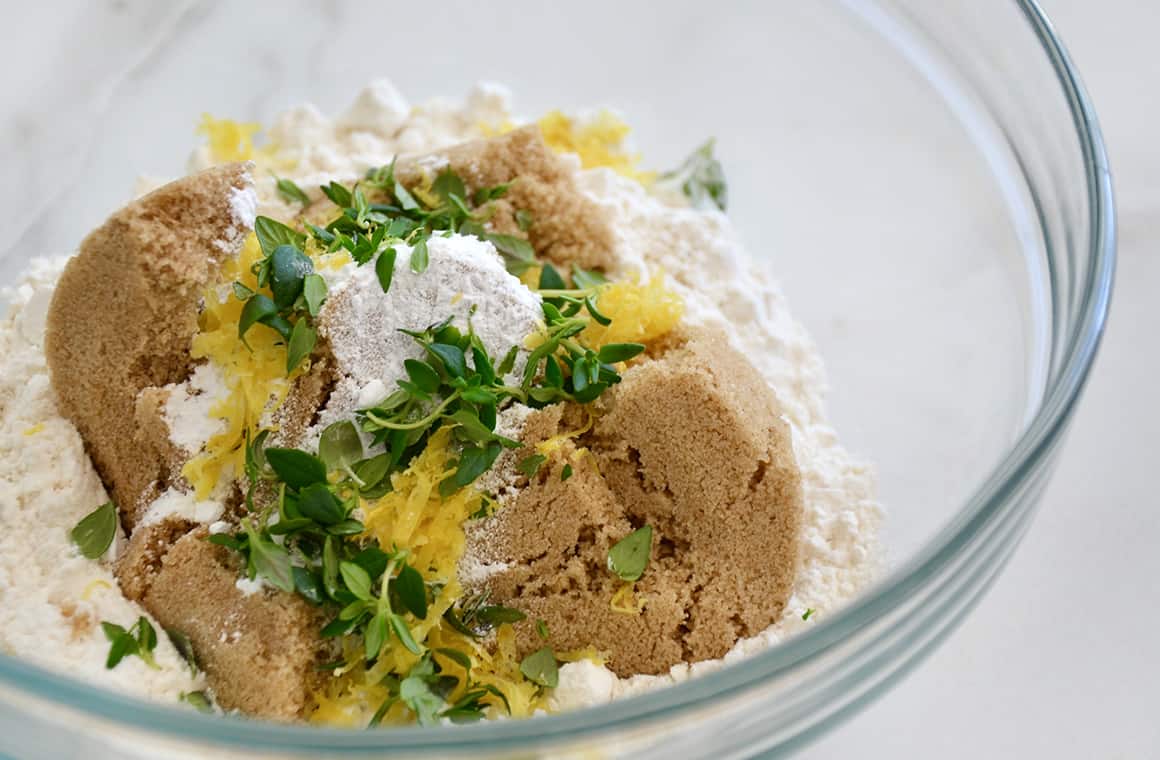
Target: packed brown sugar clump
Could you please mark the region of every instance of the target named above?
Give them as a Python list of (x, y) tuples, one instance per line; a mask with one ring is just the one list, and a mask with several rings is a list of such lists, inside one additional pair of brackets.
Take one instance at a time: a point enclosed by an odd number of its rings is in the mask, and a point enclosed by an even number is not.
[[(527, 237), (538, 257), (559, 264), (616, 272), (618, 268), (612, 230), (599, 206), (578, 189), (568, 162), (553, 152), (544, 141), (538, 126), (527, 126), (490, 139), (473, 141), (438, 151), (426, 158), (400, 158), (396, 175), (403, 184), (412, 188), (430, 184), (438, 173), (431, 166), (446, 166), (461, 178), (469, 191), (511, 183), (506, 194), (493, 202), (494, 211), (489, 220), (490, 228), (499, 233)], [(336, 206), (323, 198), (306, 210), (306, 217), (321, 225), (333, 218)], [(516, 210), (529, 213), (533, 221), (526, 231), (521, 230), (516, 219)]]
[(228, 164), (173, 182), (119, 210), (82, 242), (79, 254), (69, 261), (54, 294), (47, 319), (45, 349), (53, 386), (62, 414), (75, 424), (98, 471), (118, 506), (126, 526), (133, 527), (143, 510), (172, 478), (173, 453), (164, 421), (157, 416), (163, 403), (162, 386), (187, 379), (190, 369), (190, 340), (196, 331), (200, 300), (207, 285), (215, 279), (221, 259), (238, 251), (244, 235), (230, 205), (232, 193), (250, 187), (249, 164)]
[[(608, 655), (608, 666), (620, 676), (666, 673), (674, 664), (722, 657), (739, 638), (756, 635), (779, 617), (790, 594), (798, 562), (798, 539), (802, 508), (800, 478), (787, 425), (780, 419), (776, 398), (757, 371), (717, 333), (686, 333), (656, 360), (646, 360), (624, 372), (623, 382), (602, 399), (593, 431), (564, 442), (522, 492), (493, 516), (471, 527), (468, 551), (481, 559), (509, 565), (484, 582), (494, 600), (523, 610), (531, 621), (542, 619), (549, 625), (551, 645), (559, 652), (592, 646)], [(629, 532), (647, 523), (655, 531), (649, 565), (632, 593), (644, 605), (639, 614), (613, 609), (613, 596), (625, 584), (607, 569), (608, 550)], [(524, 434), (529, 446), (583, 424), (583, 411), (554, 407), (534, 413)], [(544, 645), (531, 622), (518, 626), (520, 649), (530, 651)], [(572, 466), (573, 476), (562, 480), (563, 466)]]

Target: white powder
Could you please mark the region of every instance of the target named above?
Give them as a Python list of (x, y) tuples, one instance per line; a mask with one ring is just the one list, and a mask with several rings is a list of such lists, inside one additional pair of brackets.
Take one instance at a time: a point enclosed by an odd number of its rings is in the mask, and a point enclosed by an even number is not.
[[(410, 268), (411, 247), (399, 245), (391, 289), (384, 295), (373, 265), (346, 265), (341, 272), (327, 276), (330, 294), (319, 316), (319, 333), (329, 341), (340, 378), (315, 429), (315, 435), (328, 424), (351, 414), (358, 406), (376, 403), (397, 388), (397, 381), (405, 377), (404, 360), (424, 355), (417, 343), (399, 329), (420, 331), (453, 315), (455, 325), (465, 331), (468, 321), (496, 364), (514, 346), (520, 346), (541, 325), (541, 299), (507, 271), (492, 244), (471, 236), (435, 236), (428, 241), (429, 267), (419, 275)], [(510, 380), (514, 383), (527, 362), (522, 347)]]
[(141, 520), (141, 525), (150, 525), (159, 523), (169, 518), (178, 518), (199, 523), (212, 523), (220, 519), (224, 510), (222, 502), (215, 500), (197, 500), (192, 492), (184, 492), (172, 487), (163, 493), (150, 503)]
[(250, 596), (261, 591), (267, 587), (267, 586), (261, 578), (250, 579), (246, 577), (239, 577), (235, 583), (235, 587), (245, 596)]
[(245, 177), (245, 188), (231, 188), (229, 201), (231, 214), (231, 224), (223, 230), (223, 238), (214, 241), (214, 246), (228, 255), (234, 255), (240, 248), (246, 235), (253, 227), (257, 212), (258, 202), (257, 194), (251, 185), (252, 178), (247, 170)]
[[(368, 168), (387, 165), (396, 155), (426, 153), (464, 141), (485, 137), (485, 128), (501, 125), (509, 118), (510, 92), (502, 86), (485, 83), (475, 85), (461, 102), (436, 98), (412, 108), (389, 80), (376, 80), (366, 87), (343, 114), (331, 120), (309, 104), (290, 109), (280, 115), (265, 133), (268, 143), (277, 146), (279, 161), (278, 176), (292, 179), (312, 198), (320, 197), (319, 186), (334, 180), (346, 181), (363, 175)], [(259, 200), (255, 212), (279, 218), (291, 218), (298, 210), (298, 204), (288, 204), (277, 194), (274, 176), (262, 171), (254, 178)], [(211, 166), (214, 162), (207, 145), (194, 150), (187, 167), (191, 173)]]
[(64, 260), (33, 259), (26, 282), (4, 295), (13, 303), (0, 325), (0, 354), (6, 358), (0, 378), (0, 525), (0, 611), (0, 651), (106, 688), (176, 704), (180, 692), (204, 688), (203, 678), (192, 678), (186, 664), (163, 634), (154, 653), (160, 670), (153, 670), (137, 657), (128, 657), (112, 670), (104, 668), (109, 645), (98, 623), (105, 620), (129, 628), (144, 611), (121, 595), (114, 576), (104, 564), (81, 557), (69, 540), (69, 531), (83, 516), (108, 499), (74, 427), (59, 415), (54, 402), (43, 351), (44, 310), (38, 305), (47, 302)]
[(164, 418), (168, 426), (170, 441), (191, 455), (200, 451), (212, 436), (225, 430), (227, 423), (225, 419), (213, 416), (211, 410), (216, 403), (229, 395), (229, 388), (219, 367), (209, 362), (198, 366), (186, 381), (166, 386), (168, 393), (164, 409)]

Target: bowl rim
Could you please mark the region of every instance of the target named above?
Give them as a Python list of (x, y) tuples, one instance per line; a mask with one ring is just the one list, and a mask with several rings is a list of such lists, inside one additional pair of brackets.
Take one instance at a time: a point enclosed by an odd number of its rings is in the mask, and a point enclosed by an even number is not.
[(1007, 497), (1033, 479), (1058, 444), (1073, 413), (1092, 366), (1106, 324), (1116, 260), (1115, 207), (1106, 150), (1094, 109), (1071, 59), (1037, 0), (1013, 0), (1046, 53), (1069, 105), (1083, 158), (1091, 229), (1086, 246), (1089, 263), (1076, 318), (1053, 379), (1032, 419), (983, 483), (940, 532), (886, 579), (816, 626), (771, 649), (744, 659), (744, 667), (728, 666), (674, 686), (579, 711), (520, 721), (494, 721), (442, 730), (402, 727), (384, 733), (304, 726), (289, 726), (181, 711), (101, 689), (0, 653), (0, 686), (136, 730), (235, 748), (259, 746), (268, 750), (383, 753), (472, 749), (501, 750), (535, 742), (595, 737), (652, 718), (673, 717), (725, 695), (734, 696), (815, 660), (859, 630), (905, 604), (917, 587), (968, 552), (973, 537), (1012, 507)]

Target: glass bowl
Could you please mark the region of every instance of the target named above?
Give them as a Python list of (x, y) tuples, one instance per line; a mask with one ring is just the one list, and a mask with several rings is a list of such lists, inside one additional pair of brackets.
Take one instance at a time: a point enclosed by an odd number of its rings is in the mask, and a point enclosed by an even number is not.
[(18, 274), (30, 256), (72, 251), (85, 232), (126, 199), (137, 174), (178, 175), (201, 112), (259, 121), (304, 99), (336, 111), (369, 79), (387, 74), (413, 99), (464, 92), (478, 78), (511, 84), (519, 113), (607, 104), (626, 114), (650, 165), (665, 167), (714, 134), (731, 184), (732, 215), (754, 256), (768, 257), (800, 319), (811, 329), (829, 366), (831, 416), (847, 447), (876, 464), (887, 518), (891, 571), (857, 600), (775, 649), (669, 689), (586, 710), (528, 720), (443, 728), (353, 732), (215, 718), (118, 696), (0, 655), (0, 752), (22, 757), (483, 757), (551, 754), (726, 757), (786, 753), (842, 720), (907, 673), (957, 625), (993, 581), (1029, 524), (1093, 360), (1108, 307), (1114, 259), (1114, 214), (1106, 156), (1092, 109), (1057, 35), (1034, 2), (895, 2), (765, 3), (728, 8), (695, 2), (489, 5), (461, 2), (364, 9), (301, 2), (273, 14), (266, 5), (79, 5), (74, 13), (30, 6), (28, 27), (49, 30), (0, 47), (10, 69), (25, 72), (6, 92), (2, 157), (11, 179), (0, 204), (10, 243), (0, 259), (5, 282)]

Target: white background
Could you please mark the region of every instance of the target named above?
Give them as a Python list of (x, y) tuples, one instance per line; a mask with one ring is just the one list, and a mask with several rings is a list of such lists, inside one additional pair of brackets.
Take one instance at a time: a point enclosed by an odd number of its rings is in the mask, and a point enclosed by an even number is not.
[(1119, 213), (1119, 263), (1110, 322), (1101, 353), (1066, 446), (1031, 531), (988, 596), (955, 634), (919, 669), (863, 713), (801, 753), (802, 758), (1160, 758), (1160, 505), (1155, 484), (1160, 476), (1160, 158), (1160, 4), (1152, 0), (1043, 0), (1043, 5), (1069, 49), (1094, 100), (1109, 148)]

